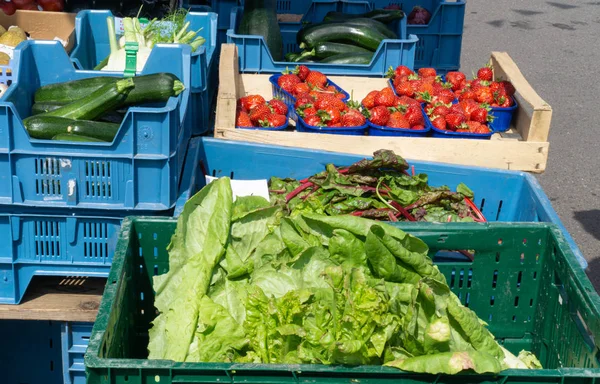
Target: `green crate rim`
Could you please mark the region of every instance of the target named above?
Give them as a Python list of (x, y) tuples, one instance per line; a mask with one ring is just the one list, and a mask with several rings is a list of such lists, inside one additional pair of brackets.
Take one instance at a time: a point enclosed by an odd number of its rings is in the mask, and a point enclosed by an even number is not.
[[(378, 374), (391, 377), (408, 376), (414, 377), (425, 375), (402, 371), (389, 367), (364, 365), (353, 367), (334, 366), (336, 371), (332, 371), (332, 366), (316, 364), (298, 364), (294, 365), (274, 364), (208, 363), (184, 363), (165, 360), (99, 358), (101, 345), (111, 311), (119, 303), (115, 299), (120, 290), (129, 243), (129, 235), (135, 222), (158, 223), (175, 223), (178, 219), (140, 216), (131, 216), (124, 219), (122, 225), (110, 272), (84, 359), (86, 368), (99, 368), (164, 370), (201, 370), (205, 372), (232, 372), (231, 382), (233, 382), (233, 373), (266, 371), (287, 373), (310, 374), (326, 373), (338, 377), (347, 374)], [(411, 232), (425, 231), (435, 229), (449, 228), (453, 230), (484, 231), (488, 229), (500, 229), (518, 226), (521, 230), (547, 228), (561, 247), (565, 256), (571, 280), (582, 292), (587, 292), (581, 298), (587, 310), (593, 313), (600, 319), (600, 298), (570, 248), (561, 231), (555, 224), (543, 223), (494, 223), (462, 223), (440, 224), (416, 223), (411, 227)], [(584, 368), (559, 368), (555, 369), (527, 370), (506, 370), (496, 375), (461, 374), (456, 376), (501, 377), (526, 377), (528, 381), (535, 377), (544, 378), (589, 378), (596, 377), (600, 380), (600, 369)], [(440, 377), (445, 375), (429, 375)]]

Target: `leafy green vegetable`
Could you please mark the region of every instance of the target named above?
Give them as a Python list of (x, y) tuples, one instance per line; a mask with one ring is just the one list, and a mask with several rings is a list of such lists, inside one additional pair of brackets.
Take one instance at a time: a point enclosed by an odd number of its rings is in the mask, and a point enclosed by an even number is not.
[[(169, 247), (169, 272), (154, 278), (155, 305), (159, 312), (150, 331), (149, 358), (191, 362), (376, 365), (385, 365), (409, 371), (437, 374), (454, 374), (467, 370), (479, 373), (495, 373), (507, 368), (541, 368), (539, 361), (530, 353), (524, 351), (517, 357), (501, 347), (474, 312), (462, 305), (428, 255), (428, 248), (424, 242), (392, 226), (354, 216), (328, 216), (299, 211), (292, 217), (283, 217), (281, 205), (272, 206), (263, 198), (239, 197), (234, 204), (229, 179), (221, 178), (208, 185), (186, 204)], [(322, 182), (333, 190), (343, 189), (347, 179), (344, 174), (333, 172)], [(404, 167), (398, 159), (387, 156), (385, 166)], [(373, 163), (363, 162), (361, 168), (370, 170)], [(413, 187), (424, 182), (422, 178), (414, 183)]]
[(340, 168), (328, 163), (325, 170), (304, 180), (270, 178), (270, 197), (273, 204), (282, 206), (292, 217), (306, 213), (314, 213), (332, 215), (351, 215), (386, 221), (424, 221), (437, 222), (460, 221), (486, 221), (473, 205), (468, 203), (466, 199), (472, 199), (475, 195), (463, 182), (457, 186), (456, 192), (451, 191), (447, 186), (429, 187), (427, 174), (408, 175), (405, 171), (410, 167), (403, 158), (388, 150), (375, 151), (373, 158), (362, 160), (345, 168)]

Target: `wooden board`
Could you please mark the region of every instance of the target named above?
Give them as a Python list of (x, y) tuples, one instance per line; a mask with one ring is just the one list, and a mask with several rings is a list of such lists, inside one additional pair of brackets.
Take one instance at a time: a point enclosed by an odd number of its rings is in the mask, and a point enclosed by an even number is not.
[(87, 322), (94, 322), (96, 317), (106, 282), (106, 279), (96, 278), (84, 278), (52, 277), (44, 276), (34, 278), (21, 304), (17, 305), (0, 305), (0, 319), (25, 320), (41, 320)]
[[(221, 54), (215, 137), (225, 139), (366, 155), (371, 155), (375, 151), (383, 148), (392, 150), (408, 159), (412, 159), (515, 170), (520, 170), (538, 173), (545, 171), (549, 147), (547, 140), (551, 121), (552, 109), (531, 87), (510, 57), (505, 52), (493, 52), (490, 60), (494, 67), (495, 76), (512, 81), (518, 93), (519, 104), (512, 129), (505, 133), (493, 135), (491, 140), (448, 139), (431, 138), (387, 137), (328, 135), (289, 131), (281, 132), (235, 129), (236, 100), (247, 94), (259, 94), (268, 99), (272, 97), (272, 87), (267, 74), (240, 74), (238, 69), (237, 46), (229, 44), (223, 44)], [(382, 78), (329, 76), (331, 80), (348, 92), (353, 94), (354, 100), (361, 100), (369, 91), (386, 87), (388, 81)]]

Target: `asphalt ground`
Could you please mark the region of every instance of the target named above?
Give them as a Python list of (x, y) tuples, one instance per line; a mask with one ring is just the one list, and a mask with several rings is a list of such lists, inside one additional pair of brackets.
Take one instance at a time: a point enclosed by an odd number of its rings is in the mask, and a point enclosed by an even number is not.
[(600, 1), (476, 0), (467, 0), (461, 62), (461, 69), (469, 74), (488, 61), (490, 51), (507, 51), (535, 90), (553, 108), (548, 165), (545, 173), (536, 176), (546, 192), (559, 216), (589, 262), (588, 274), (596, 289), (600, 290), (600, 121), (600, 83), (598, 79), (600, 72)]

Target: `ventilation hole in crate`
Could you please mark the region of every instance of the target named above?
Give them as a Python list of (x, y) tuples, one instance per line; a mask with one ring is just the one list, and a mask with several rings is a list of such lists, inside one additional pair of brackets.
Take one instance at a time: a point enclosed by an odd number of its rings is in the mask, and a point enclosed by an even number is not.
[(145, 313), (144, 309), (141, 309), (140, 311), (141, 315), (144, 315)]
[(518, 275), (517, 284), (517, 288), (520, 288), (521, 283), (522, 279), (523, 272), (521, 270)]
[(213, 170), (212, 172), (212, 176), (215, 177), (216, 177), (216, 170)]
[(142, 259), (143, 255), (143, 252), (142, 247), (139, 247), (138, 250), (139, 255)]
[(490, 299), (490, 306), (494, 306), (495, 300), (495, 296), (491, 296)]
[(142, 292), (140, 292), (140, 300), (143, 301), (144, 301), (144, 293)]
[(51, 337), (49, 340), (49, 348), (52, 349), (53, 347), (53, 340)]
[(278, 0), (277, 3), (277, 9), (278, 13), (289, 12), (291, 9), (291, 0)]
[(482, 211), (483, 212), (485, 204), (485, 198), (481, 200), (480, 209), (479, 207), (480, 211)]
[(541, 237), (539, 240), (538, 238), (538, 246), (541, 246), (542, 242), (542, 241)]
[(50, 360), (50, 371), (53, 372), (54, 370), (54, 361), (52, 360)]
[(533, 301), (534, 301), (532, 297), (530, 300), (529, 306), (530, 304), (530, 307), (533, 307)]
[(503, 204), (503, 203), (502, 199), (499, 203), (497, 212), (496, 217), (496, 221), (500, 221), (499, 220), (500, 217)]
[(488, 323), (490, 323), (492, 321), (493, 317), (493, 315), (491, 314), (489, 314), (488, 319)]
[(34, 160), (35, 182), (36, 193), (40, 195), (49, 196), (60, 196), (61, 192), (60, 185), (60, 163), (58, 159), (52, 158), (38, 158)]
[(36, 253), (36, 256), (43, 257), (60, 257), (60, 237), (59, 222), (50, 220), (38, 220), (33, 223), (34, 229), (34, 241)]
[(496, 288), (497, 284), (498, 274), (498, 270), (495, 270), (493, 275), (492, 288)]
[(534, 271), (533, 276), (534, 281), (537, 277), (537, 271)]
[(496, 254), (496, 262), (498, 263), (500, 260), (500, 254), (498, 251)]
[(84, 256), (94, 258), (102, 259), (108, 257), (107, 247), (108, 243), (108, 223), (88, 221), (84, 221), (82, 224), (83, 226)]
[(157, 237), (157, 233), (153, 233), (153, 240), (156, 241), (158, 236)]
[(138, 239), (142, 239), (142, 233), (138, 233)]
[(451, 288), (455, 287), (454, 286), (455, 280), (455, 275), (456, 273), (454, 268), (453, 267), (451, 274), (450, 287)]
[(520, 256), (520, 263), (523, 264), (524, 264), (525, 258), (525, 257), (524, 253), (521, 253)]
[(527, 243), (527, 239), (523, 239), (523, 245), (526, 245)]
[(90, 340), (90, 336), (86, 335), (81, 335), (81, 339), (84, 340), (90, 341), (88, 340)]
[(465, 299), (465, 307), (469, 307), (470, 295), (470, 293), (467, 293)]
[(230, 175), (230, 179), (232, 179), (233, 181), (234, 177), (234, 171), (231, 171)]
[(458, 286), (459, 288), (463, 288), (464, 278), (464, 270), (461, 269), (460, 271), (459, 278), (459, 282)]
[(503, 240), (502, 239), (498, 239), (498, 245), (502, 245), (503, 244)]
[(540, 263), (539, 262), (540, 256), (540, 254), (536, 254), (536, 264)]
[(154, 378), (156, 383), (159, 383), (161, 379), (160, 378), (157, 374), (155, 377), (156, 378)]
[(514, 322), (516, 322), (516, 315), (513, 315), (512, 320)]
[(469, 269), (468, 271), (467, 288), (471, 288), (472, 283), (472, 279), (473, 273), (472, 269)]
[(459, 292), (458, 295), (459, 300), (462, 304), (462, 292)]
[(141, 264), (139, 265), (140, 269), (140, 274), (143, 274), (143, 265)]
[(157, 259), (158, 257), (158, 248), (156, 247), (154, 247), (154, 258)]
[(531, 316), (527, 316), (527, 322), (530, 322), (531, 320)]
[(111, 186), (112, 182), (111, 177), (111, 171), (112, 163), (109, 161), (101, 161), (87, 160), (84, 167), (85, 171), (85, 198), (102, 199), (108, 199), (112, 198), (112, 190)]
[(420, 61), (424, 60), (425, 54), (425, 42), (423, 39), (419, 39), (417, 42), (416, 47), (415, 57), (415, 61)]
[(445, 242), (448, 237), (448, 235), (443, 234), (438, 237), (438, 243), (445, 243)]
[(517, 296), (515, 297), (514, 306), (517, 307), (518, 307), (519, 300), (519, 296)]
[(158, 265), (154, 265), (154, 276), (158, 276)]

